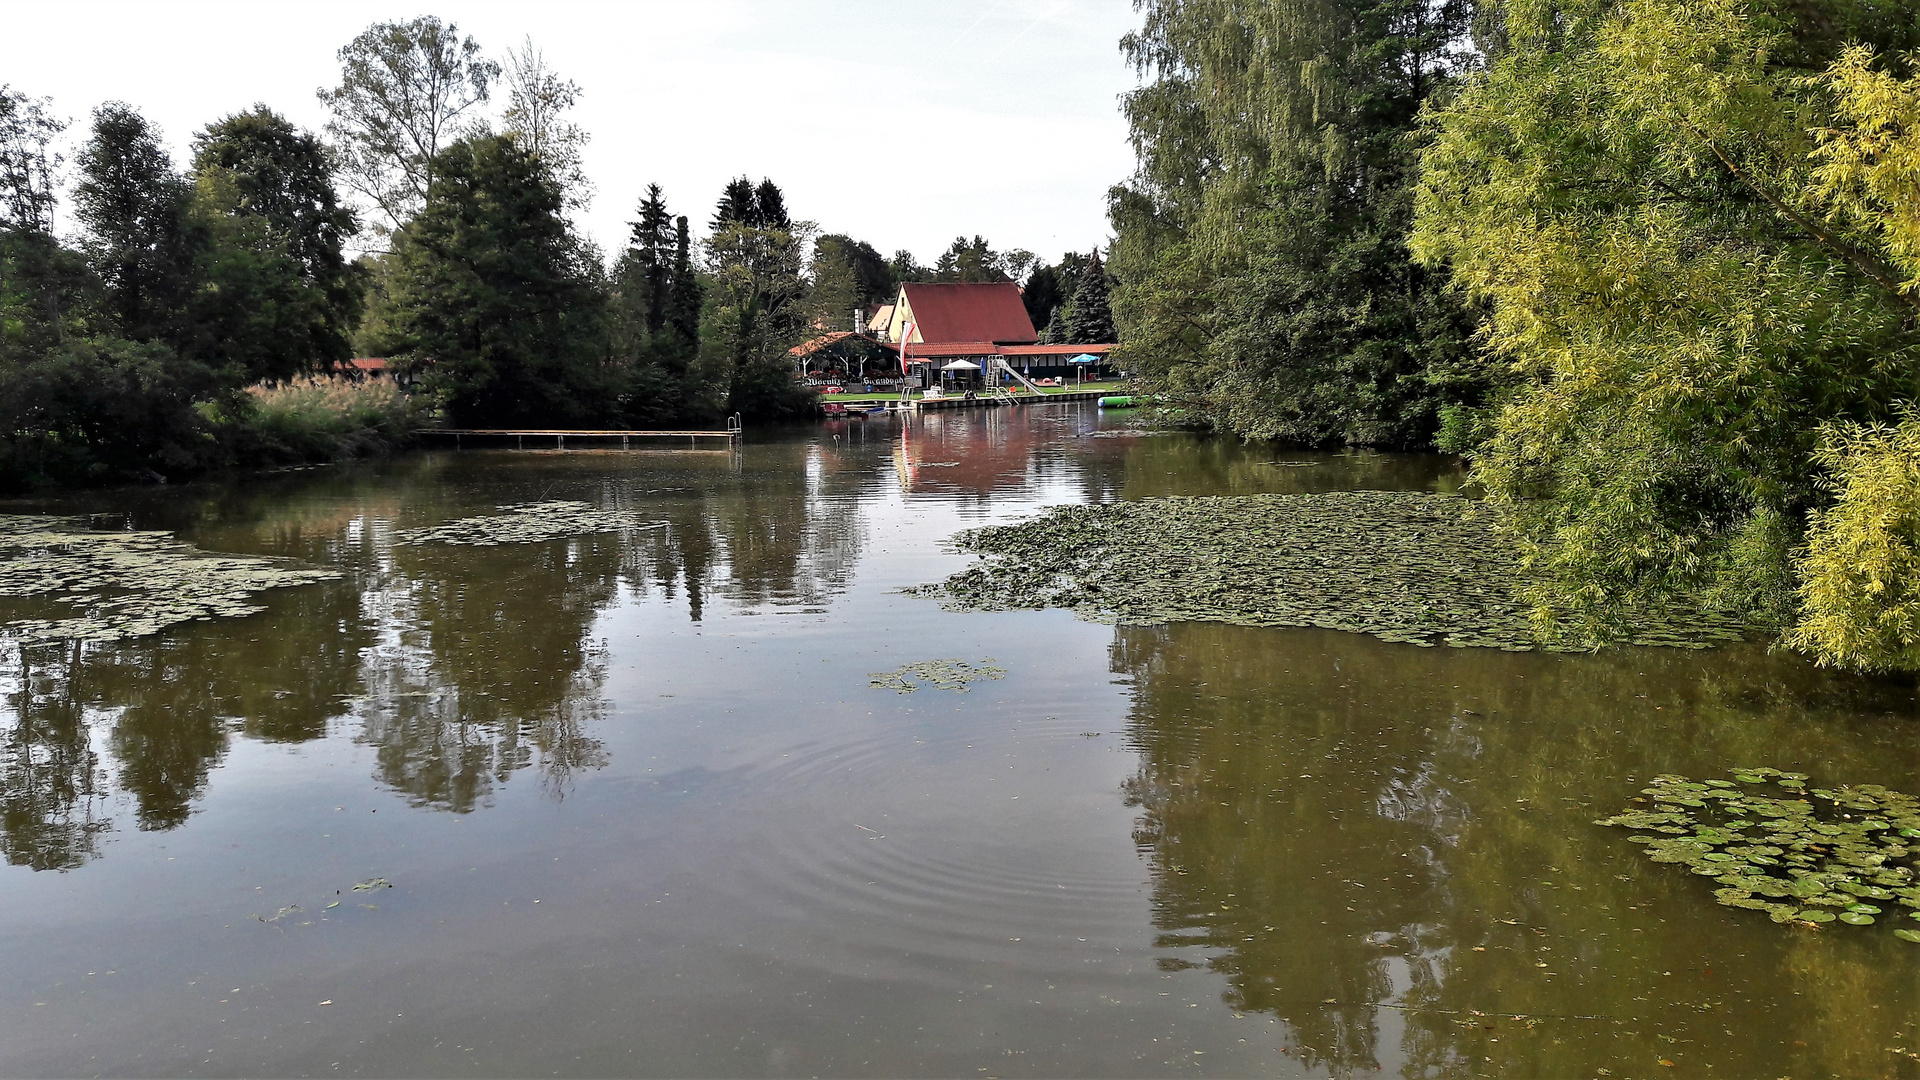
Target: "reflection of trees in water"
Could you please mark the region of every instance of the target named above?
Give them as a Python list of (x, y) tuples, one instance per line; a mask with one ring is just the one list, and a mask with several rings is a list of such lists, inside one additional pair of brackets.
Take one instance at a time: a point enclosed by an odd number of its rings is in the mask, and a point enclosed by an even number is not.
[(736, 455), (692, 455), (647, 472), (645, 485), (609, 486), (597, 496), (606, 505), (635, 510), (669, 524), (669, 529), (635, 534), (630, 573), (635, 589), (660, 588), (670, 601), (685, 593), (691, 617), (699, 622), (710, 599), (717, 595), (739, 606), (819, 606), (847, 587), (862, 544), (863, 526), (858, 499), (879, 485), (874, 464), (884, 447), (837, 450), (806, 442), (757, 444)]
[(535, 766), (554, 795), (563, 797), (573, 772), (604, 764), (604, 753), (588, 727), (606, 715), (604, 653), (585, 641), (596, 616), (615, 598), (634, 561), (619, 535), (598, 535), (540, 544), (482, 548), (451, 546), (403, 549), (406, 572), (396, 572), (366, 598), (382, 636), (363, 658), (360, 738), (375, 748), (379, 777), (417, 804), (466, 812), (489, 803), (493, 789), (519, 770)]
[(69, 676), (81, 646), (55, 645), (17, 651), (8, 661), (5, 679), (6, 728), (0, 735), (0, 844), (9, 863), (39, 870), (68, 870), (82, 865), (98, 853), (99, 836), (112, 826), (102, 813), (107, 782), (92, 744), (87, 705)]
[[(1920, 993), (1901, 943), (1885, 933), (1820, 934), (1788, 930), (1713, 904), (1709, 888), (1646, 860), (1616, 832), (1591, 825), (1660, 771), (1713, 776), (1736, 764), (1794, 763), (1832, 782), (1875, 782), (1911, 789), (1919, 764), (1909, 686), (1863, 684), (1749, 647), (1704, 654), (1654, 649), (1567, 658), (1390, 645), (1356, 635), (1189, 624), (1117, 630), (1112, 666), (1135, 684), (1130, 734), (1141, 760), (1124, 793), (1140, 809), (1136, 837), (1150, 870), (1164, 967), (1203, 965), (1224, 977), (1229, 1004), (1282, 1017), (1299, 1054), (1339, 1074), (1399, 1061), (1409, 1077), (1502, 1071), (1523, 1075), (1571, 1075), (1602, 1059), (1710, 1061), (1726, 1075), (1881, 1074), (1898, 1064), (1883, 1048), (1913, 1044)], [(1532, 1023), (1473, 1012), (1547, 1017)]]

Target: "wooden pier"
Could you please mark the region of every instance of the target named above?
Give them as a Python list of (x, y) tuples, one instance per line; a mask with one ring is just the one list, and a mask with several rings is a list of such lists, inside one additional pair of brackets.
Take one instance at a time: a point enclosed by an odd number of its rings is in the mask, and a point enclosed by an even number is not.
[(629, 449), (635, 440), (688, 439), (690, 446), (698, 446), (701, 439), (725, 439), (729, 445), (737, 444), (743, 434), (739, 418), (729, 418), (727, 429), (721, 430), (542, 429), (474, 429), (428, 428), (414, 429), (417, 435), (426, 436), (453, 437), (456, 449), (462, 449), (465, 437), (497, 438), (514, 437), (516, 449), (525, 449), (525, 439), (531, 437), (542, 440), (550, 438), (555, 441), (555, 449), (566, 450), (568, 439), (596, 441), (608, 441), (617, 438), (622, 449)]

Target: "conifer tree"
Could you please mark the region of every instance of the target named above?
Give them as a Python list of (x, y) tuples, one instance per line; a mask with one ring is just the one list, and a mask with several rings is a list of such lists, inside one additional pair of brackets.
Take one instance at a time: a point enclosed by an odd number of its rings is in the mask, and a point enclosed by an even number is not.
[(717, 231), (730, 224), (743, 224), (751, 227), (758, 224), (759, 206), (753, 183), (744, 174), (729, 181), (716, 205), (716, 211), (710, 222), (710, 230)]
[(1114, 342), (1115, 330), (1111, 308), (1108, 276), (1096, 250), (1083, 267), (1076, 283), (1070, 307), (1065, 314), (1065, 325), (1057, 336), (1061, 342), (1074, 344), (1097, 344)]

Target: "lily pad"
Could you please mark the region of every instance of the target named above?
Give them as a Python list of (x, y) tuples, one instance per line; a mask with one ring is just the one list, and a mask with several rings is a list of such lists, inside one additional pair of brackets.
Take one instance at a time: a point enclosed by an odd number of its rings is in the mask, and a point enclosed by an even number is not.
[(1893, 930), (1894, 936), (1903, 940), (1916, 943), (1920, 943), (1920, 931), (1916, 931), (1903, 928)]
[(925, 684), (937, 689), (963, 693), (969, 692), (971, 682), (982, 680), (999, 680), (1005, 676), (1007, 670), (993, 664), (990, 658), (976, 665), (961, 660), (949, 659), (925, 661), (908, 664), (888, 672), (870, 674), (870, 687), (895, 690), (902, 694), (915, 692)]
[[(1720, 887), (1713, 896), (1722, 905), (1766, 911), (1775, 921), (1872, 925), (1884, 911), (1879, 902), (1892, 901), (1920, 909), (1920, 847), (1892, 827), (1920, 810), (1920, 798), (1874, 785), (1807, 788), (1807, 775), (1756, 768), (1735, 770), (1735, 779), (1772, 780), (1774, 793), (1752, 790), (1727, 799), (1726, 781), (1696, 782), (1678, 774), (1659, 774), (1643, 792), (1659, 810), (1633, 809), (1595, 823), (1646, 831), (1634, 837), (1652, 861), (1684, 865), (1692, 875), (1712, 878)], [(1767, 823), (1751, 834), (1741, 832), (1754, 821)], [(1645, 832), (1678, 832), (1678, 836), (1648, 837)]]
[[(1480, 647), (1516, 651), (1582, 648), (1586, 642), (1540, 640), (1520, 592), (1530, 583), (1508, 545), (1495, 541), (1492, 520), (1465, 498), (1413, 492), (1335, 492), (1306, 494), (1171, 498), (1054, 507), (1025, 522), (966, 530), (952, 540), (956, 548), (982, 556), (980, 562), (942, 582), (911, 590), (958, 610), (1066, 608), (1089, 620), (1139, 626), (1188, 621), (1345, 630), (1418, 646)], [(1637, 644), (1698, 648), (1743, 636), (1741, 622), (1691, 607), (1634, 613), (1629, 640)]]
[(395, 545), (441, 544), (479, 546), (542, 542), (571, 536), (666, 527), (664, 522), (646, 521), (638, 512), (629, 510), (605, 510), (578, 501), (545, 501), (501, 506), (503, 513), (459, 519), (432, 527), (397, 531)]
[(251, 615), (264, 610), (256, 595), (267, 590), (338, 579), (341, 573), (279, 559), (206, 553), (161, 531), (99, 531), (88, 528), (84, 520), (52, 517), (0, 515), (0, 601), (19, 601), (0, 605), (0, 637), (27, 645), (52, 641), (107, 641), (150, 635), (185, 622)]

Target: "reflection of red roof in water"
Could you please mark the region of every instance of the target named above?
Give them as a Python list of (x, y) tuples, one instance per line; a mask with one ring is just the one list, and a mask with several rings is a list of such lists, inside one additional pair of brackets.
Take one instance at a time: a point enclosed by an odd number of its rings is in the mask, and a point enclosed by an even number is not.
[(925, 343), (966, 342), (1035, 343), (1037, 336), (1023, 305), (1018, 285), (1004, 283), (936, 284), (932, 283), (904, 284), (902, 288), (921, 339)]

